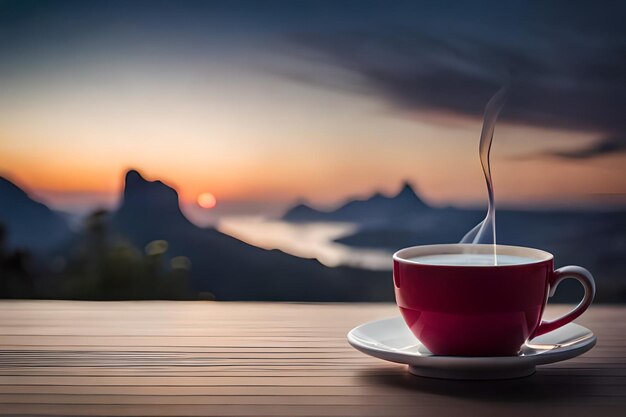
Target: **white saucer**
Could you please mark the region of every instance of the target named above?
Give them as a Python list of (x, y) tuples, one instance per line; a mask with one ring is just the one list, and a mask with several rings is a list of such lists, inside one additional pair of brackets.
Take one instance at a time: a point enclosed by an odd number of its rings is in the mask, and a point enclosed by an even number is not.
[(366, 354), (385, 360), (409, 365), (409, 372), (415, 375), (430, 377), (450, 379), (499, 379), (514, 378), (533, 375), (536, 366), (571, 359), (591, 349), (596, 343), (596, 337), (590, 330), (577, 324), (571, 323), (551, 332), (533, 339), (524, 346), (519, 356), (483, 357), (439, 356), (430, 353), (409, 330), (400, 316), (362, 324), (350, 331), (347, 336), (349, 343), (358, 350)]

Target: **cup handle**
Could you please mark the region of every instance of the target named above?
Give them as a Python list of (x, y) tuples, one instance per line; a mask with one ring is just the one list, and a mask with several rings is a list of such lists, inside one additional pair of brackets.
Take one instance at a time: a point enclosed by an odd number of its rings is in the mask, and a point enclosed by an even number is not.
[(532, 337), (540, 336), (561, 327), (579, 317), (590, 305), (595, 295), (595, 282), (590, 272), (584, 268), (577, 266), (566, 266), (556, 270), (549, 279), (548, 285), (549, 297), (553, 296), (559, 283), (566, 279), (572, 278), (577, 280), (583, 285), (585, 293), (583, 298), (579, 304), (570, 312), (556, 319), (549, 321), (543, 321), (542, 320)]

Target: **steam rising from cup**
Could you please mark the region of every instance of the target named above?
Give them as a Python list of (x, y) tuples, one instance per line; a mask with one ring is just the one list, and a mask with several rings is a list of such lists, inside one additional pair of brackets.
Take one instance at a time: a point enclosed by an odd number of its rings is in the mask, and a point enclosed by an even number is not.
[(479, 146), (479, 154), (482, 167), (486, 182), (488, 194), (488, 209), (485, 219), (478, 224), (465, 235), (459, 243), (487, 244), (493, 243), (494, 265), (497, 265), (496, 238), (496, 221), (494, 190), (490, 165), (490, 152), (497, 119), (507, 99), (510, 83), (508, 83), (497, 91), (495, 95), (490, 99), (485, 108), (483, 124)]

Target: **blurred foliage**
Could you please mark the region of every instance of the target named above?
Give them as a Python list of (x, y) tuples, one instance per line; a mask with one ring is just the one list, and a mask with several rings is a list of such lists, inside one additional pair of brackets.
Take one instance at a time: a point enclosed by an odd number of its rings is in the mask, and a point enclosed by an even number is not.
[(77, 253), (68, 260), (67, 264), (61, 273), (64, 293), (67, 298), (76, 299), (108, 300), (141, 299), (186, 299), (191, 297), (188, 291), (188, 268), (166, 268), (167, 250), (167, 242), (155, 241), (148, 244), (143, 252), (121, 237), (114, 237), (108, 229), (108, 212), (101, 210), (93, 213), (85, 220), (83, 237)]
[(31, 270), (32, 256), (28, 251), (19, 249), (17, 250), (9, 250), (7, 244), (7, 233), (4, 226), (0, 223), (0, 298), (32, 298), (36, 296), (36, 293)]
[[(189, 271), (191, 267), (191, 261), (182, 255), (168, 259), (168, 243), (161, 240), (150, 242), (143, 251), (134, 246), (124, 237), (115, 235), (110, 229), (108, 223), (109, 213), (103, 210), (94, 212), (85, 219), (79, 238), (59, 254), (55, 255), (48, 264), (31, 267), (29, 253), (22, 250), (9, 251), (6, 247), (6, 230), (0, 226), (0, 298), (54, 298), (84, 300), (100, 300), (185, 299), (196, 298), (189, 289)], [(46, 279), (36, 279), (44, 275)]]

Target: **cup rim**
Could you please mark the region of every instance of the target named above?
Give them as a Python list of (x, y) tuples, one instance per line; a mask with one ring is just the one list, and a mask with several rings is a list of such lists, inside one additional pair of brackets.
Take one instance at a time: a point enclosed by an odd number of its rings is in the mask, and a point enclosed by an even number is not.
[[(422, 245), (407, 247), (396, 251), (393, 255), (394, 262), (427, 267), (470, 268), (499, 268), (516, 267), (535, 264), (553, 260), (553, 255), (546, 251), (538, 249), (520, 246), (504, 245), (496, 244), (496, 252), (500, 254), (509, 255), (520, 256), (533, 259), (532, 261), (522, 263), (506, 265), (437, 265), (421, 263), (408, 259), (420, 256), (444, 254), (483, 253), (489, 254), (493, 253), (493, 245), (489, 244), (471, 244), (457, 243), (455, 244), (444, 244)], [(460, 251), (460, 249), (464, 249), (472, 251)]]

